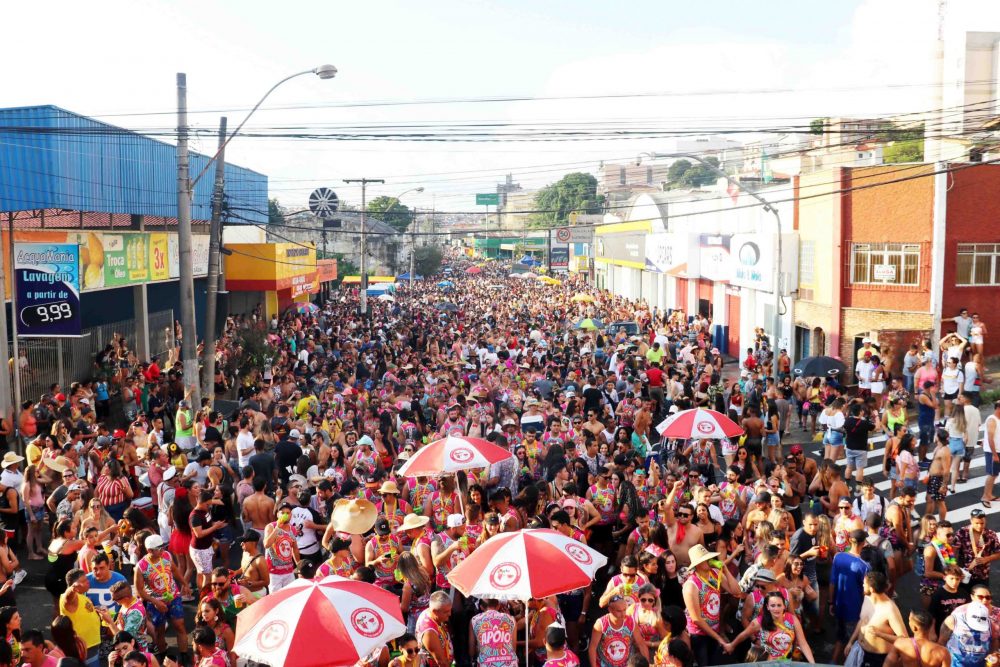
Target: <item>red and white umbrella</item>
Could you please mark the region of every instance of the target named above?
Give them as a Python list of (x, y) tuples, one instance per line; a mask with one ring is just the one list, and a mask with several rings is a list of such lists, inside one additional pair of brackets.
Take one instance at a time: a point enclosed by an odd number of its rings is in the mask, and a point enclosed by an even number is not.
[(697, 438), (713, 439), (730, 438), (740, 435), (745, 431), (737, 424), (721, 413), (710, 409), (698, 408), (680, 411), (670, 416), (658, 425), (656, 429), (661, 435), (670, 438), (682, 438), (686, 439)]
[(526, 600), (564, 593), (593, 585), (594, 574), (608, 562), (606, 557), (582, 543), (551, 529), (526, 529), (511, 533), (503, 533), (491, 538), (481, 545), (447, 575), (448, 580), (465, 595), (498, 599)]
[(275, 593), (271, 593), (238, 614), (233, 651), (242, 658), (274, 665), (294, 665), (298, 667), (328, 667), (352, 666), (388, 641), (405, 633), (406, 626), (402, 619), (398, 596), (373, 585), (336, 576), (329, 576), (319, 581), (297, 580)]
[(453, 473), (459, 471), (487, 467), (497, 462), (512, 458), (513, 454), (509, 451), (485, 440), (471, 437), (450, 436), (431, 443), (417, 450), (399, 470), (399, 474), (409, 477), (432, 476)]

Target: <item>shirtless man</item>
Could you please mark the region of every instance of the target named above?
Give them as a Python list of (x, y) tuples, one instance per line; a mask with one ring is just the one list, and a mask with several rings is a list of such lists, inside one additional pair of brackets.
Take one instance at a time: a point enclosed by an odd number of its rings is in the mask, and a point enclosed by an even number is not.
[(269, 572), (265, 558), (260, 552), (260, 533), (253, 530), (247, 530), (245, 534), (234, 541), (242, 547), (241, 565), (239, 569), (233, 572), (233, 576), (241, 586), (245, 587), (258, 597), (268, 594)]
[(604, 438), (603, 434), (605, 430), (605, 425), (597, 419), (597, 412), (593, 410), (588, 410), (588, 418), (582, 425), (582, 429), (593, 434), (598, 443), (602, 442)]
[(266, 495), (267, 480), (262, 477), (255, 477), (253, 481), (254, 493), (245, 499), (242, 507), (241, 516), (244, 527), (253, 529), (262, 534), (266, 526), (275, 520), (275, 500)]
[(880, 572), (869, 571), (864, 578), (864, 600), (859, 621), (848, 643), (847, 653), (855, 640), (859, 641), (865, 653), (863, 664), (875, 665), (883, 663), (886, 655), (892, 650), (897, 639), (907, 636), (906, 626), (899, 610), (892, 598), (887, 595), (889, 587), (888, 578)]
[(933, 618), (927, 611), (921, 610), (910, 611), (909, 620), (909, 627), (913, 634), (913, 638), (901, 637), (896, 639), (884, 663), (884, 667), (950, 667), (951, 657), (947, 649), (929, 638), (933, 625)]
[(680, 504), (675, 513), (674, 502), (683, 489), (684, 480), (678, 480), (674, 484), (668, 498), (660, 502), (659, 508), (663, 521), (667, 528), (668, 540), (671, 550), (677, 561), (678, 567), (688, 567), (690, 563), (688, 552), (694, 546), (703, 543), (703, 531), (692, 522), (695, 510), (688, 504)]
[(947, 491), (946, 479), (951, 469), (952, 457), (949, 446), (947, 431), (939, 430), (935, 438), (935, 446), (930, 467), (928, 471), (925, 514), (939, 513), (939, 520), (945, 520), (947, 509), (945, 500)]
[(837, 464), (827, 458), (823, 463), (823, 467), (811, 486), (809, 491), (816, 491), (813, 487), (819, 481), (819, 489), (823, 487), (823, 478), (827, 479), (830, 484), (825, 497), (820, 498), (821, 505), (829, 516), (834, 517), (839, 510), (839, 502), (842, 497), (850, 498), (850, 490), (844, 479), (844, 472)]
[(893, 547), (896, 561), (894, 570), (901, 576), (910, 570), (904, 568), (904, 561), (908, 562), (909, 557), (915, 549), (915, 544), (913, 539), (911, 513), (915, 505), (916, 491), (908, 487), (904, 487), (900, 494), (886, 507), (883, 528)]

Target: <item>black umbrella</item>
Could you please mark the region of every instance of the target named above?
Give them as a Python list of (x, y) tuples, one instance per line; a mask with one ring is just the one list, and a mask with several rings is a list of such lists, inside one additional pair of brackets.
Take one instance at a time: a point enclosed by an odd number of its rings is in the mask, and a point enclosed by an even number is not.
[(456, 304), (445, 302), (436, 305), (436, 309), (447, 311), (456, 312), (460, 309)]
[(812, 356), (801, 359), (794, 367), (793, 372), (797, 375), (811, 377), (842, 375), (846, 373), (846, 366), (841, 360), (827, 356)]

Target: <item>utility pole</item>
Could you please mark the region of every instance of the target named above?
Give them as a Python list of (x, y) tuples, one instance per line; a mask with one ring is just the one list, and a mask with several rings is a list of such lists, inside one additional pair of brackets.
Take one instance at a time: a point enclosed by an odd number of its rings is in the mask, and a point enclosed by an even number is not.
[(360, 313), (363, 318), (366, 318), (368, 313), (367, 304), (367, 296), (368, 280), (366, 267), (367, 263), (366, 218), (366, 187), (368, 183), (373, 183), (384, 184), (384, 179), (377, 179), (362, 178), (358, 179), (344, 179), (344, 183), (348, 184), (357, 183), (361, 183), (361, 211), (360, 266)]
[(411, 250), (410, 257), (409, 280), (409, 285), (411, 289), (414, 287), (415, 262), (416, 236), (416, 229), (417, 221), (416, 208), (414, 208), (414, 219), (411, 225)]
[[(18, 361), (15, 357), (13, 366), (3, 363), (0, 369), (0, 409), (4, 418), (12, 419), (12, 423), (16, 423), (16, 419), (19, 412), (20, 406), (12, 402), (12, 373), (18, 373)], [(0, 305), (0, 349), (5, 357), (9, 352), (6, 303)], [(0, 290), (4, 289), (6, 281), (5, 273), (9, 272), (11, 277), (12, 293), (14, 284), (14, 275), (13, 266), (10, 262), (9, 256), (5, 257), (0, 249)], [(8, 222), (13, 228), (13, 212), (7, 212)], [(13, 246), (13, 235), (8, 240)], [(12, 317), (16, 320), (17, 314), (12, 312)]]
[(197, 337), (195, 313), (192, 256), (191, 199), (189, 170), (186, 73), (178, 73), (176, 77), (177, 87), (178, 118), (177, 165), (177, 205), (179, 260), (179, 280), (182, 335), (183, 381), (192, 387), (192, 406), (194, 410), (200, 409), (199, 365), (197, 355)]
[(214, 387), (216, 340), (217, 297), (219, 289), (221, 235), (222, 237), (222, 212), (224, 196), (224, 186), (225, 150), (227, 127), (227, 117), (221, 117), (218, 138), (219, 146), (215, 166), (215, 175), (212, 204), (212, 214), (210, 228), (209, 258), (207, 282), (205, 326), (204, 365), (202, 388), (202, 395), (210, 398), (210, 404), (214, 404)]

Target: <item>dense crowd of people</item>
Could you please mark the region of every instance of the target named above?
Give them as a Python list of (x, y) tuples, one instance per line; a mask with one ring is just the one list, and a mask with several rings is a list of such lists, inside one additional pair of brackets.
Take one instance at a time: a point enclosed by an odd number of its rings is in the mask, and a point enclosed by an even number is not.
[[(525, 660), (547, 667), (706, 666), (748, 661), (815, 660), (824, 638), (833, 640), (833, 664), (983, 667), (1000, 645), (1000, 608), (992, 606), (989, 575), (1000, 546), (981, 509), (959, 530), (946, 520), (948, 490), (967, 477), (979, 437), (978, 397), (964, 391), (937, 393), (936, 384), (954, 379), (951, 358), (917, 357), (907, 380), (883, 376), (866, 349), (858, 357), (860, 386), (850, 391), (833, 376), (809, 379), (794, 374), (786, 351), (772, 352), (763, 331), (741, 362), (724, 365), (710, 319), (701, 314), (659, 312), (569, 277), (552, 285), (516, 275), (509, 264), (489, 261), (473, 276), (464, 257), (452, 256), (446, 280), (424, 280), (368, 302), (369, 314), (360, 316), (358, 291), (345, 288), (314, 310), (230, 318), (220, 342), (216, 390), (236, 392), (240, 408), (228, 414), (190, 403), (190, 387), (176, 358), (138, 363), (115, 340), (99, 363), (114, 371), (110, 381), (78, 383), (24, 404), (16, 425), (26, 456), (9, 451), (0, 464), (0, 630), (0, 665), (56, 666), (58, 660), (127, 667), (192, 664), (208, 667), (235, 667), (234, 633), (241, 611), (293, 581), (340, 574), (397, 592), (408, 632), (361, 661), (368, 667), (514, 667)], [(551, 527), (609, 557), (592, 587), (524, 603), (463, 597), (446, 575), (479, 546), (503, 532)], [(448, 435), (479, 437), (509, 450), (512, 458), (466, 474), (408, 478), (397, 472), (422, 446)], [(742, 425), (744, 436), (718, 440), (661, 438), (655, 426), (672, 414), (698, 406), (717, 410)], [(16, 589), (26, 576), (19, 559), (49, 559), (44, 588), (52, 595), (53, 621), (46, 630), (22, 628)], [(992, 477), (1000, 471), (1000, 402), (986, 422), (984, 508), (992, 501)], [(883, 469), (893, 483), (884, 496), (866, 475), (870, 436), (887, 435)], [(895, 601), (900, 582), (919, 582), (922, 605), (902, 610)], [(255, 334), (272, 355), (261, 367), (240, 365)], [(910, 433), (906, 410), (917, 404), (919, 434)], [(920, 485), (928, 489), (924, 514), (915, 505)]]

